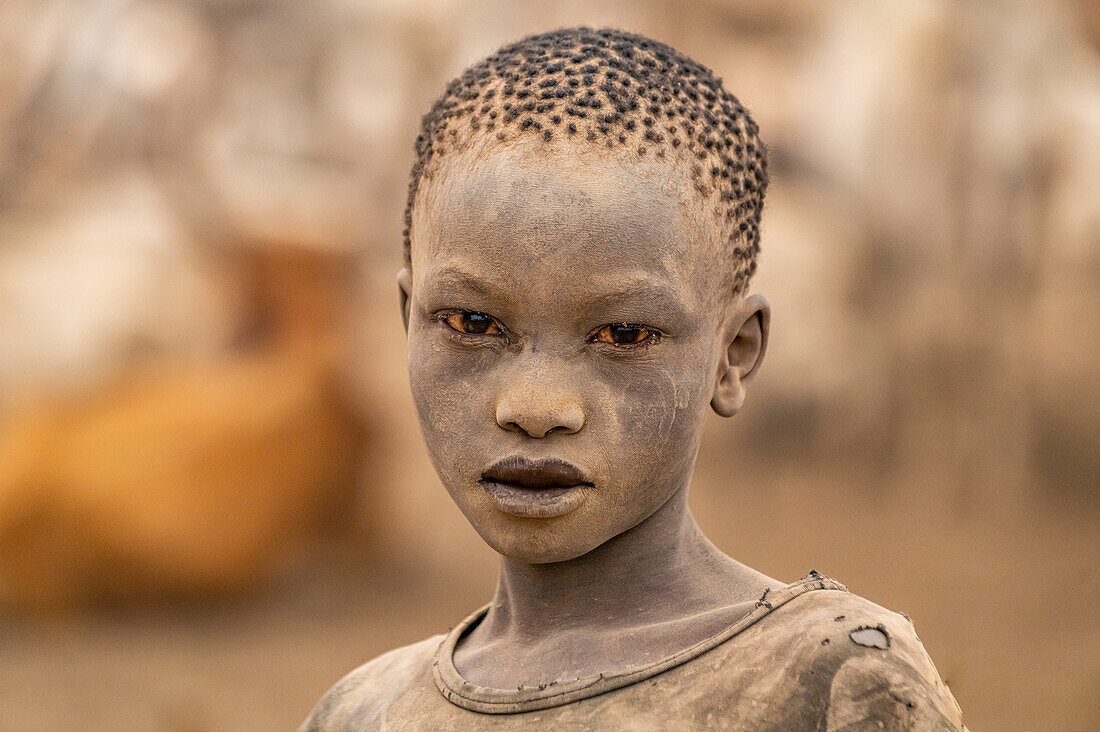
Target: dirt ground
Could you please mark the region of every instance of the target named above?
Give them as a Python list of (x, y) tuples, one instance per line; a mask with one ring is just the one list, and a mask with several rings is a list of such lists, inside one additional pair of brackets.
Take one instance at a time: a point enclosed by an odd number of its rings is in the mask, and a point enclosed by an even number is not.
[[(905, 498), (881, 498), (851, 490), (857, 476), (823, 475), (813, 479), (762, 471), (743, 480), (752, 491), (719, 490), (722, 460), (701, 464), (694, 505), (706, 530), (724, 550), (774, 576), (790, 581), (814, 568), (844, 581), (853, 591), (913, 616), (921, 637), (957, 697), (971, 730), (1100, 730), (1100, 629), (1095, 608), (1100, 600), (1093, 574), (1098, 548), (1095, 511), (1052, 509), (1026, 516), (973, 509), (964, 517), (955, 509), (930, 510), (917, 485)], [(78, 621), (0, 619), (0, 730), (58, 729), (203, 731), (292, 729), (307, 713), (319, 695), (346, 671), (383, 651), (446, 630), (491, 593), (495, 559), (485, 547), (469, 556), (467, 573), (426, 576), (394, 557), (365, 563), (360, 552), (323, 550), (262, 596), (221, 606), (99, 613)]]

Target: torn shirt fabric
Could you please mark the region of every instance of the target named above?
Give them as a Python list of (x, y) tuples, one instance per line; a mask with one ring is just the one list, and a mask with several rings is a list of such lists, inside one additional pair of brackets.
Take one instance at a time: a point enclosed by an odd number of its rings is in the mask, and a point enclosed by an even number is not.
[(486, 607), (479, 610), (445, 636), (437, 636), (381, 656), (346, 676), (322, 698), (301, 730), (540, 729), (638, 729), (836, 730), (876, 729), (962, 730), (961, 710), (927, 654), (909, 619), (848, 592), (843, 585), (814, 572), (808, 578), (767, 592), (746, 616), (716, 635), (660, 661), (616, 672), (520, 689), (492, 689), (465, 682), (453, 664), (453, 652), (460, 639), (485, 616)]

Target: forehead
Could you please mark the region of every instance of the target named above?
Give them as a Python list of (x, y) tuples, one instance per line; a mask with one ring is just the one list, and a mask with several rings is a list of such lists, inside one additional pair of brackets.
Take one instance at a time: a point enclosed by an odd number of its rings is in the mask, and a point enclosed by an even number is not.
[(430, 275), (432, 262), (466, 263), (477, 268), (491, 267), (500, 274), (507, 270), (515, 278), (537, 277), (556, 279), (596, 276), (605, 271), (666, 278), (683, 285), (700, 284), (703, 235), (696, 210), (699, 206), (683, 176), (667, 161), (642, 161), (592, 148), (521, 143), (459, 153), (443, 163), (421, 187), (413, 214), (412, 254), (414, 278)]

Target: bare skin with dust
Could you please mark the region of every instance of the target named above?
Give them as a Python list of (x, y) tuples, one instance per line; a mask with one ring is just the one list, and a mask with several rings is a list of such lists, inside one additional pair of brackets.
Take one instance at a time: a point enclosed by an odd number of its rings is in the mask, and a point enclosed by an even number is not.
[[(408, 288), (410, 378), (422, 426), (435, 465), (451, 495), (481, 536), (503, 556), (498, 593), (486, 618), (456, 650), (457, 666), (472, 683), (502, 688), (549, 683), (663, 657), (729, 626), (766, 587), (781, 584), (723, 555), (700, 533), (685, 501), (707, 405), (729, 415), (737, 411), (766, 346), (768, 306), (761, 296), (723, 301), (717, 276), (675, 191), (686, 188), (659, 165), (646, 180), (608, 154), (593, 155), (580, 166), (569, 153), (531, 153), (523, 146), (476, 160), (456, 157), (424, 193), (435, 205), (418, 208), (412, 272), (402, 272), (402, 285)], [(575, 465), (591, 485), (577, 488), (577, 504), (561, 514), (538, 521), (501, 507), (479, 481), (490, 464), (513, 455), (536, 461), (553, 457)], [(501, 334), (471, 338), (456, 333), (436, 316), (456, 308), (489, 314), (503, 326)], [(652, 328), (658, 341), (623, 347), (590, 340), (606, 324), (624, 322)]]

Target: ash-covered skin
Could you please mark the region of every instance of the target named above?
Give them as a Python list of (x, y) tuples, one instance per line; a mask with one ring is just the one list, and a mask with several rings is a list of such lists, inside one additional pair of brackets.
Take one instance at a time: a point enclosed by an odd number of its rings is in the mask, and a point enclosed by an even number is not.
[[(623, 667), (674, 652), (727, 626), (748, 610), (769, 579), (723, 555), (700, 535), (685, 501), (708, 405), (727, 417), (738, 410), (767, 343), (768, 306), (762, 297), (730, 294), (726, 272), (714, 265), (716, 224), (700, 212), (688, 171), (654, 157), (642, 162), (626, 151), (529, 138), (481, 145), (449, 157), (423, 185), (414, 209), (412, 263), (398, 278), (407, 297), (409, 375), (430, 456), (446, 488), (479, 534), (505, 559), (495, 608), (456, 651), (456, 663), (472, 682), (503, 688), (542, 683)], [(589, 483), (562, 497), (553, 517), (518, 516), (500, 505), (479, 480), (490, 465), (511, 456), (561, 459), (581, 469)], [(619, 344), (600, 341), (608, 326), (624, 324), (638, 330), (639, 343)], [(460, 333), (462, 315), (477, 314), (485, 333)]]
[[(724, 290), (707, 241), (713, 227), (699, 226), (680, 172), (665, 163), (640, 163), (613, 152), (520, 141), (454, 156), (424, 189), (422, 205), (416, 208), (408, 350), (411, 385), (432, 458), (459, 505), (488, 543), (501, 554), (540, 563), (575, 558), (640, 522), (686, 483), (694, 462), (706, 408), (713, 398), (729, 330), (751, 341), (747, 362), (734, 365), (748, 376), (763, 348), (764, 299), (734, 297)], [(513, 519), (493, 510), (479, 479), (490, 463), (513, 454), (560, 458), (578, 466), (595, 486), (574, 513), (541, 523)], [(621, 322), (651, 329), (651, 341), (624, 346), (591, 341), (602, 327)], [(459, 334), (442, 318), (459, 310), (493, 317), (501, 334)]]

